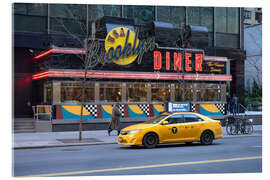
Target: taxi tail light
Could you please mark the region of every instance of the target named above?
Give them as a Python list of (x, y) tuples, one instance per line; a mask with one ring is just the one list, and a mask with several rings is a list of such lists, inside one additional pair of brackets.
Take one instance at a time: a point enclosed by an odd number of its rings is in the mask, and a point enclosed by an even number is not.
[(219, 121), (219, 125), (222, 126), (221, 123), (221, 121)]

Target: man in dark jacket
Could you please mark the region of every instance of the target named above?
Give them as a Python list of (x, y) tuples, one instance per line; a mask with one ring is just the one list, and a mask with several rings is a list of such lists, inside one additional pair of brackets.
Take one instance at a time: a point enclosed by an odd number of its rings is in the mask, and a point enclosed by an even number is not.
[(108, 129), (108, 133), (109, 137), (112, 130), (117, 130), (118, 132), (118, 136), (120, 133), (120, 117), (121, 113), (119, 109), (119, 103), (117, 103), (113, 106), (112, 115), (112, 119), (109, 125)]
[(236, 95), (234, 93), (232, 100), (232, 111), (234, 116), (238, 111), (237, 107), (238, 105), (238, 99)]
[(226, 96), (226, 104), (227, 102), (226, 107), (226, 112), (228, 115), (231, 111), (231, 99), (229, 94), (227, 91)]

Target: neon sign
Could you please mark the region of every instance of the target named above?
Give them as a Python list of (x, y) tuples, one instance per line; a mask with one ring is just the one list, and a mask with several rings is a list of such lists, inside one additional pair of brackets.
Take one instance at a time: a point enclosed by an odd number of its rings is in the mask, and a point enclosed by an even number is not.
[[(193, 71), (198, 72), (202, 72), (203, 70), (203, 65), (202, 67), (203, 61), (203, 54), (201, 53), (193, 53), (193, 54), (188, 52), (184, 54), (181, 54), (184, 52), (174, 52), (166, 51), (165, 55), (165, 65), (166, 64), (164, 69), (167, 71), (173, 70), (174, 71), (180, 71), (184, 70), (185, 72), (189, 72)], [(162, 60), (162, 53), (159, 51), (154, 51), (153, 54), (153, 69), (158, 71), (162, 69), (162, 64), (164, 64), (162, 61), (164, 60), (163, 58)], [(173, 66), (171, 66), (171, 54), (173, 54)], [(194, 63), (192, 59), (194, 59), (195, 63)], [(182, 57), (184, 58), (182, 62)]]
[(141, 65), (143, 54), (149, 51), (153, 51), (155, 47), (155, 43), (153, 38), (146, 39), (140, 40), (138, 38), (138, 30), (136, 30), (136, 33), (129, 29), (124, 27), (118, 27), (111, 30), (106, 37), (105, 42), (105, 50), (100, 53), (100, 49), (99, 45), (97, 41), (93, 41), (89, 50), (90, 56), (89, 54), (89, 59), (92, 64), (89, 65), (93, 67), (100, 63), (103, 64), (109, 63), (113, 63), (124, 66), (133, 63), (137, 58), (137, 63)]

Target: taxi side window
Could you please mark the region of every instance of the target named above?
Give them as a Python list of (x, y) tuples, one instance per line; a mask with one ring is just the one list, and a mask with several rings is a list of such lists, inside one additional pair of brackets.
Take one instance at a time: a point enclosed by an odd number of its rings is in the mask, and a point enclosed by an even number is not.
[(191, 114), (184, 114), (184, 118), (186, 123), (193, 122), (201, 122), (202, 121), (201, 118), (198, 117), (198, 116)]
[(170, 124), (184, 123), (184, 120), (183, 115), (174, 115), (172, 116), (167, 119), (169, 125)]

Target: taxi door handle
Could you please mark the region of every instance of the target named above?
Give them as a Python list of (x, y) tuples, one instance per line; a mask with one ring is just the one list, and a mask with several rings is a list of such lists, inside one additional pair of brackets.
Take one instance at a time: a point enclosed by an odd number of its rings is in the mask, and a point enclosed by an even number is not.
[(187, 126), (185, 126), (185, 128), (190, 128)]
[(194, 128), (192, 125), (191, 128)]

